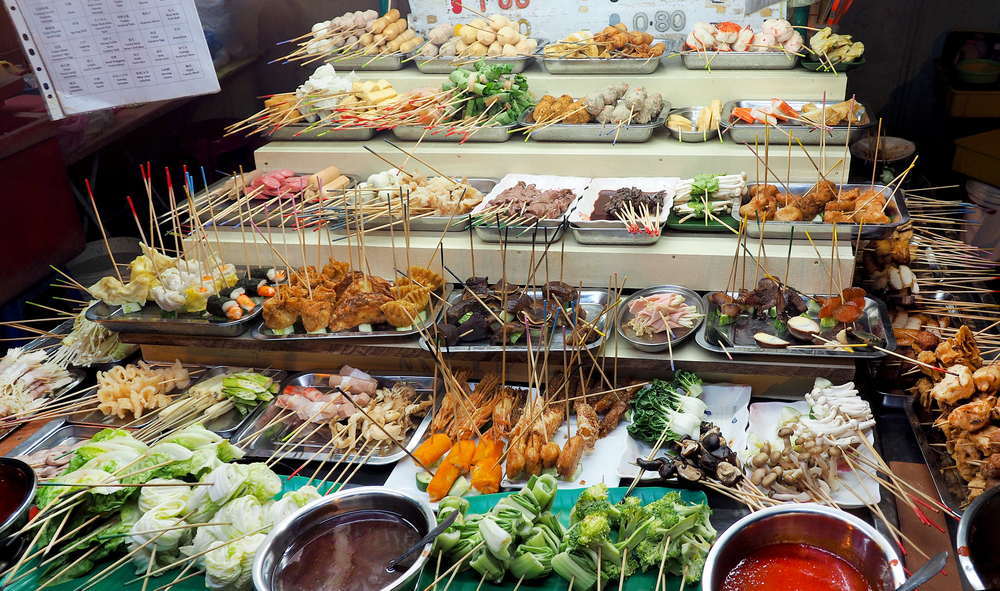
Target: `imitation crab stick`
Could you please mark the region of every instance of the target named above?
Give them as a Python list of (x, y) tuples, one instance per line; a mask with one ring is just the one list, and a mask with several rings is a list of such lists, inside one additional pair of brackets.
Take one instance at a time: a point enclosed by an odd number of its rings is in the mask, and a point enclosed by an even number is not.
[(472, 440), (463, 440), (458, 442), (452, 447), (441, 466), (437, 469), (427, 489), (430, 501), (435, 502), (445, 497), (458, 478), (470, 470), (476, 446)]
[(439, 433), (432, 436), (420, 445), (413, 453), (414, 457), (425, 466), (429, 466), (438, 460), (451, 449), (452, 445), (450, 438), (447, 435)]

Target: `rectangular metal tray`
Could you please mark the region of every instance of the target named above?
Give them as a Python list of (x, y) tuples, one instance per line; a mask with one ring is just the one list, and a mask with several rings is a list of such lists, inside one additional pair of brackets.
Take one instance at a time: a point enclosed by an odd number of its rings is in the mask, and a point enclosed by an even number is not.
[[(60, 338), (40, 336), (32, 340), (22, 348), (25, 352), (30, 351), (43, 347), (60, 343), (65, 336), (70, 334), (73, 328), (74, 319), (68, 319), (50, 331), (51, 333), (64, 336)], [(138, 353), (139, 349), (139, 345), (129, 345), (129, 351), (125, 356), (120, 359), (114, 360), (108, 362), (92, 364), (88, 366), (80, 366), (71, 364), (71, 367), (86, 368), (96, 370), (105, 371), (130, 359)], [(50, 358), (56, 349), (54, 347), (49, 353)]]
[[(535, 132), (527, 131), (528, 137), (533, 140), (538, 141), (580, 142), (601, 143), (642, 143), (648, 141), (652, 136), (654, 129), (664, 126), (666, 119), (661, 116), (646, 124), (631, 123), (626, 125), (590, 123), (582, 124), (569, 124), (557, 123), (549, 125)], [(533, 113), (533, 109), (523, 111), (518, 121), (521, 126), (529, 125), (526, 121), (527, 116)], [(663, 112), (669, 112), (670, 103), (665, 100)]]
[(967, 488), (962, 478), (958, 474), (956, 470), (943, 471), (946, 466), (954, 466), (954, 462), (948, 453), (936, 450), (931, 444), (931, 438), (937, 443), (944, 443), (945, 439), (942, 433), (928, 433), (920, 422), (928, 422), (936, 420), (936, 415), (925, 413), (915, 398), (909, 397), (902, 405), (905, 413), (929, 471), (935, 487), (943, 504), (958, 514), (962, 514), (967, 500)]
[(690, 70), (710, 70), (714, 69), (723, 70), (788, 70), (793, 69), (799, 64), (799, 56), (777, 52), (750, 52), (692, 51), (681, 55), (684, 66)]
[[(209, 187), (209, 193), (212, 197), (212, 208), (208, 207), (205, 191), (201, 191), (194, 199), (200, 221), (207, 223), (216, 218), (220, 227), (238, 231), (241, 220), (239, 211), (225, 211), (235, 204), (235, 199), (227, 199), (221, 203), (217, 200), (223, 192), (229, 177), (224, 177)], [(265, 209), (263, 207), (270, 198), (254, 199), (250, 203), (251, 211), (261, 209), (252, 215), (252, 222), (258, 226), (289, 227), (294, 224), (294, 220), (281, 221), (281, 210), (290, 213), (290, 203), (285, 203), (279, 208), (277, 204), (273, 203)], [(252, 261), (256, 263), (258, 259), (269, 260), (271, 255), (261, 249), (268, 248), (267, 243), (247, 224), (244, 231), (248, 245), (257, 244)], [(356, 175), (343, 174), (350, 180), (344, 189), (352, 189), (360, 181)], [(324, 200), (329, 202), (340, 196), (341, 188), (327, 194)], [(311, 209), (318, 201), (307, 202), (304, 215), (308, 215)], [(297, 173), (296, 176), (307, 176), (314, 173)], [(243, 213), (243, 223), (247, 222), (245, 207)], [(211, 233), (210, 226), (206, 225), (207, 232)], [(247, 182), (252, 182), (247, 173)], [(258, 251), (264, 252), (258, 258)]]
[[(770, 322), (752, 319), (747, 330), (735, 331), (737, 327), (744, 326), (745, 315), (741, 315), (736, 323), (720, 328), (718, 324), (718, 306), (710, 301), (706, 318), (696, 336), (696, 342), (704, 349), (721, 354), (740, 354), (795, 357), (829, 357), (867, 359), (884, 357), (885, 353), (875, 350), (868, 351), (864, 348), (852, 353), (819, 348), (813, 349), (768, 349), (759, 347), (753, 338), (758, 328)], [(866, 297), (866, 306), (861, 319), (856, 323), (860, 329), (885, 339), (887, 344), (884, 348), (891, 351), (895, 350), (896, 344), (887, 308), (881, 300), (871, 297)], [(719, 346), (719, 333), (728, 339), (725, 349)], [(822, 334), (829, 340), (836, 340), (829, 330)], [(789, 337), (791, 344), (810, 344), (796, 340)], [(769, 333), (773, 335), (773, 328)]]
[(646, 232), (632, 233), (623, 227), (616, 228), (606, 227), (581, 227), (572, 223), (570, 225), (575, 241), (581, 244), (606, 245), (633, 245), (638, 246), (654, 244), (660, 239), (662, 232), (654, 236), (650, 235)]
[[(862, 115), (868, 120), (859, 124), (851, 124), (849, 132), (846, 124), (831, 125), (827, 131), (795, 122), (784, 122), (772, 127), (769, 137), (771, 145), (787, 145), (789, 138), (798, 139), (803, 145), (820, 145), (821, 141), (826, 145), (844, 145), (857, 139), (861, 133), (875, 125), (866, 112)], [(722, 108), (721, 122), (730, 126), (730, 137), (734, 142), (752, 144), (756, 141), (762, 145), (767, 139), (766, 126), (762, 124), (748, 124), (741, 120), (730, 121), (733, 109), (738, 107), (755, 108), (769, 107), (771, 103), (765, 100), (739, 100), (726, 102)], [(786, 100), (787, 104), (798, 111), (804, 105), (810, 102), (822, 106), (822, 99), (813, 101), (797, 100)], [(828, 105), (837, 103), (828, 100)]]
[(123, 314), (121, 306), (109, 306), (102, 301), (88, 308), (86, 313), (86, 319), (103, 324), (107, 329), (123, 333), (164, 334), (186, 336), (206, 336), (237, 337), (244, 333), (261, 316), (262, 308), (259, 303), (251, 312), (246, 314), (239, 320), (219, 320), (201, 317), (199, 313), (171, 319), (161, 317), (159, 307), (153, 302), (148, 302), (137, 312), (130, 314)]
[(42, 449), (48, 449), (64, 444), (71, 445), (83, 440), (89, 440), (97, 433), (104, 429), (104, 427), (91, 426), (71, 424), (64, 419), (56, 419), (47, 423), (28, 438), (9, 451), (6, 457), (11, 457), (21, 455), (28, 455)]
[[(448, 352), (501, 352), (505, 350), (509, 352), (526, 352), (529, 348), (525, 345), (510, 345), (506, 347), (490, 345), (489, 339), (474, 343), (463, 343), (444, 349)], [(606, 291), (583, 289), (580, 293), (581, 305), (587, 313), (587, 320), (592, 321), (593, 317), (608, 304), (608, 295)], [(564, 347), (563, 333), (562, 329), (553, 329), (551, 351), (562, 351)], [(597, 329), (606, 334), (607, 320), (607, 314), (603, 314), (597, 321)], [(462, 297), (461, 289), (455, 289), (448, 298), (449, 304), (460, 301)], [(605, 338), (601, 336), (599, 339), (587, 345), (588, 350), (599, 347)], [(425, 338), (421, 337), (419, 342), (421, 349), (430, 350)], [(528, 292), (534, 298), (541, 298), (543, 294), (539, 291)]]
[[(68, 399), (75, 395), (72, 390), (85, 380), (86, 374), (83, 370), (71, 367), (66, 371), (71, 375), (72, 381), (47, 397), (47, 401), (50, 402), (64, 397)], [(0, 441), (18, 429), (22, 425), (16, 425), (12, 427), (0, 428)], [(39, 412), (44, 411), (45, 403), (39, 408)]]
[[(407, 61), (413, 61), (420, 72), (426, 74), (449, 74), (458, 67), (471, 71), (475, 71), (476, 58), (454, 56), (444, 57), (420, 58), (419, 51), (423, 46), (407, 55)], [(534, 38), (539, 45), (533, 54), (514, 57), (490, 57), (482, 58), (487, 65), (511, 65), (511, 74), (521, 73), (532, 63), (541, 52), (547, 40), (540, 38)], [(457, 66), (455, 62), (462, 64)]]
[(271, 140), (276, 141), (363, 141), (372, 139), (376, 134), (378, 129), (374, 127), (339, 127), (335, 125), (320, 125), (311, 128), (307, 125), (296, 124), (282, 126), (266, 136)]
[[(340, 453), (329, 454), (329, 447), (323, 447), (330, 442), (331, 435), (329, 427), (325, 426), (293, 448), (290, 442), (280, 453), (281, 459), (306, 460), (325, 461), (331, 467), (342, 460), (349, 465), (357, 462), (365, 456), (355, 457), (355, 453), (349, 453), (343, 458)], [(301, 420), (291, 414), (288, 419), (276, 423), (242, 445), (248, 457), (272, 458), (278, 454), (286, 437), (302, 424)], [(379, 387), (390, 387), (400, 381), (415, 388), (419, 398), (434, 397), (436, 385), (432, 376), (395, 375), (383, 376), (372, 375), (379, 383)], [(254, 413), (253, 418), (231, 441), (238, 442), (261, 430), (272, 421), (281, 409), (273, 402)], [(285, 386), (294, 385), (315, 387), (324, 391), (329, 390), (328, 383), (331, 373), (306, 372), (291, 376), (282, 383), (280, 392), (284, 392)], [(368, 465), (382, 465), (395, 463), (407, 455), (404, 451), (392, 445), (376, 452), (364, 463)], [(430, 425), (432, 413), (429, 408), (427, 413), (416, 427), (407, 436), (403, 442), (408, 450), (413, 451), (418, 445), (424, 433)], [(309, 434), (315, 427), (306, 427), (300, 431), (299, 435)]]
[(403, 69), (404, 66), (403, 61), (407, 55), (400, 53), (381, 56), (370, 55), (364, 56), (357, 56), (346, 58), (339, 58), (332, 56), (325, 62), (331, 64), (338, 71), (358, 70), (365, 71), (394, 71)]
[(534, 236), (534, 242), (539, 248), (544, 249), (546, 243), (554, 243), (562, 237), (564, 230), (566, 215), (558, 220), (548, 220), (554, 225), (543, 225), (539, 224), (537, 228), (533, 226), (513, 226), (500, 230), (495, 226), (476, 226), (475, 231), (478, 237), (485, 242), (494, 243), (501, 243), (501, 233), (503, 243), (520, 244), (531, 244)]
[[(867, 240), (879, 240), (889, 238), (896, 228), (909, 222), (910, 215), (906, 207), (905, 200), (892, 195), (893, 191), (878, 183), (874, 187), (876, 192), (883, 190), (882, 197), (893, 196), (888, 201), (885, 211), (891, 222), (885, 224), (871, 224), (837, 223), (837, 234), (840, 239), (855, 239), (859, 238)], [(746, 226), (747, 235), (757, 239), (762, 233), (765, 238), (788, 239), (794, 227), (794, 239), (807, 240), (806, 231), (812, 239), (832, 240), (834, 231), (833, 223), (805, 221), (797, 222), (768, 221), (763, 224), (757, 224), (752, 218)], [(741, 221), (739, 207), (751, 201), (748, 194), (743, 196), (738, 206), (735, 202), (730, 214), (737, 229)], [(801, 196), (816, 184), (812, 183), (790, 183), (786, 187), (795, 194)], [(863, 192), (873, 185), (863, 183), (841, 185), (844, 191), (857, 188)], [(778, 184), (779, 190), (783, 191), (785, 185)]]
[(451, 127), (435, 127), (428, 130), (425, 126), (413, 125), (400, 125), (392, 128), (393, 135), (399, 140), (416, 142), (421, 140), (427, 142), (469, 142), (496, 143), (505, 142), (511, 138), (512, 132), (518, 125), (480, 127), (468, 134), (455, 133), (448, 135)]
[[(447, 229), (448, 232), (459, 232), (467, 230), (467, 223), (463, 222), (463, 218), (468, 218), (468, 214), (457, 214), (453, 216), (430, 216), (410, 220), (409, 225), (410, 232), (431, 232), (439, 234)], [(495, 178), (466, 178), (468, 184), (482, 193), (485, 198), (500, 180)], [(384, 235), (403, 232), (403, 221), (399, 219), (391, 230), (387, 228), (380, 230), (368, 230), (365, 234)], [(387, 217), (364, 218), (365, 227), (377, 227), (389, 224), (391, 220)], [(356, 223), (353, 219), (348, 219), (346, 224), (331, 231), (336, 234), (344, 234), (355, 229)], [(458, 182), (462, 181), (462, 177), (453, 177)]]
[[(363, 332), (355, 330), (335, 333), (327, 333), (311, 334), (304, 332), (299, 332), (301, 325), (299, 321), (295, 322), (296, 332), (286, 335), (276, 335), (269, 329), (264, 326), (264, 320), (254, 326), (251, 335), (254, 339), (263, 340), (288, 341), (313, 340), (348, 340), (378, 338), (391, 338), (408, 337), (419, 333), (419, 328), (415, 327), (407, 331), (387, 330), (368, 332)], [(420, 327), (431, 326), (436, 323), (437, 317), (441, 312), (440, 307), (436, 307), (437, 312), (433, 318), (429, 317)], [(451, 285), (446, 283), (444, 289), (444, 297), (447, 298)], [(429, 306), (436, 302), (437, 298), (432, 296)]]
[(664, 53), (658, 58), (612, 58), (608, 59), (594, 58), (553, 58), (545, 57), (542, 51), (538, 59), (548, 73), (553, 75), (570, 74), (594, 74), (614, 76), (619, 75), (640, 75), (653, 73), (660, 64), (664, 60), (673, 52), (677, 42), (673, 39), (654, 39), (654, 43), (662, 43), (666, 46)]

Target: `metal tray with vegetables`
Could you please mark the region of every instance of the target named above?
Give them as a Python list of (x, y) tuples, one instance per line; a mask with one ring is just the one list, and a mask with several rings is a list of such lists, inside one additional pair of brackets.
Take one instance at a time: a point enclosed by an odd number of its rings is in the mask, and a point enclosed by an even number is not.
[[(819, 357), (880, 358), (886, 354), (878, 348), (894, 351), (896, 343), (886, 305), (876, 298), (861, 295), (856, 300), (864, 302), (864, 307), (857, 306), (861, 316), (850, 322), (842, 322), (830, 314), (843, 305), (841, 296), (826, 298), (810, 298), (794, 292), (805, 301), (806, 309), (801, 313), (789, 304), (782, 304), (787, 310), (787, 322), (780, 319), (776, 307), (771, 306), (762, 310), (746, 308), (737, 303), (727, 302), (720, 291), (707, 296), (708, 314), (695, 340), (704, 348), (717, 353)], [(860, 288), (847, 288), (848, 296), (858, 295), (849, 290)], [(731, 299), (740, 295), (736, 292), (727, 294)]]

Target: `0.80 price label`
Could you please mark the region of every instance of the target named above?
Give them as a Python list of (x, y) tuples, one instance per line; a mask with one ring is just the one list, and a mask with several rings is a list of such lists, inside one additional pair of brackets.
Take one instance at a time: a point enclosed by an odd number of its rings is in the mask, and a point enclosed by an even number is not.
[(646, 12), (638, 12), (634, 14), (632, 24), (632, 29), (641, 32), (646, 32), (651, 26), (656, 32), (665, 33), (672, 31), (682, 32), (686, 24), (686, 15), (682, 10), (675, 11), (658, 11), (653, 14), (651, 19)]

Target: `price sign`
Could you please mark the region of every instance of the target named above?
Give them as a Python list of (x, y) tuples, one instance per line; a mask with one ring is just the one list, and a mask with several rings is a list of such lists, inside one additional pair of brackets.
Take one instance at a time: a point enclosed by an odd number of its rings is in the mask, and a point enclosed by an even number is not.
[(476, 12), (489, 14), (499, 13), (518, 23), (522, 33), (555, 41), (579, 30), (598, 31), (606, 26), (623, 23), (633, 30), (648, 32), (656, 37), (673, 36), (685, 37), (697, 21), (712, 22), (730, 21), (759, 28), (765, 18), (780, 17), (780, 5), (747, 14), (747, 0), (673, 0), (666, 2), (659, 0), (452, 0), (450, 5), (436, 0), (409, 0), (411, 9), (410, 26), (419, 32), (424, 32), (441, 23), (464, 24), (479, 16)]

